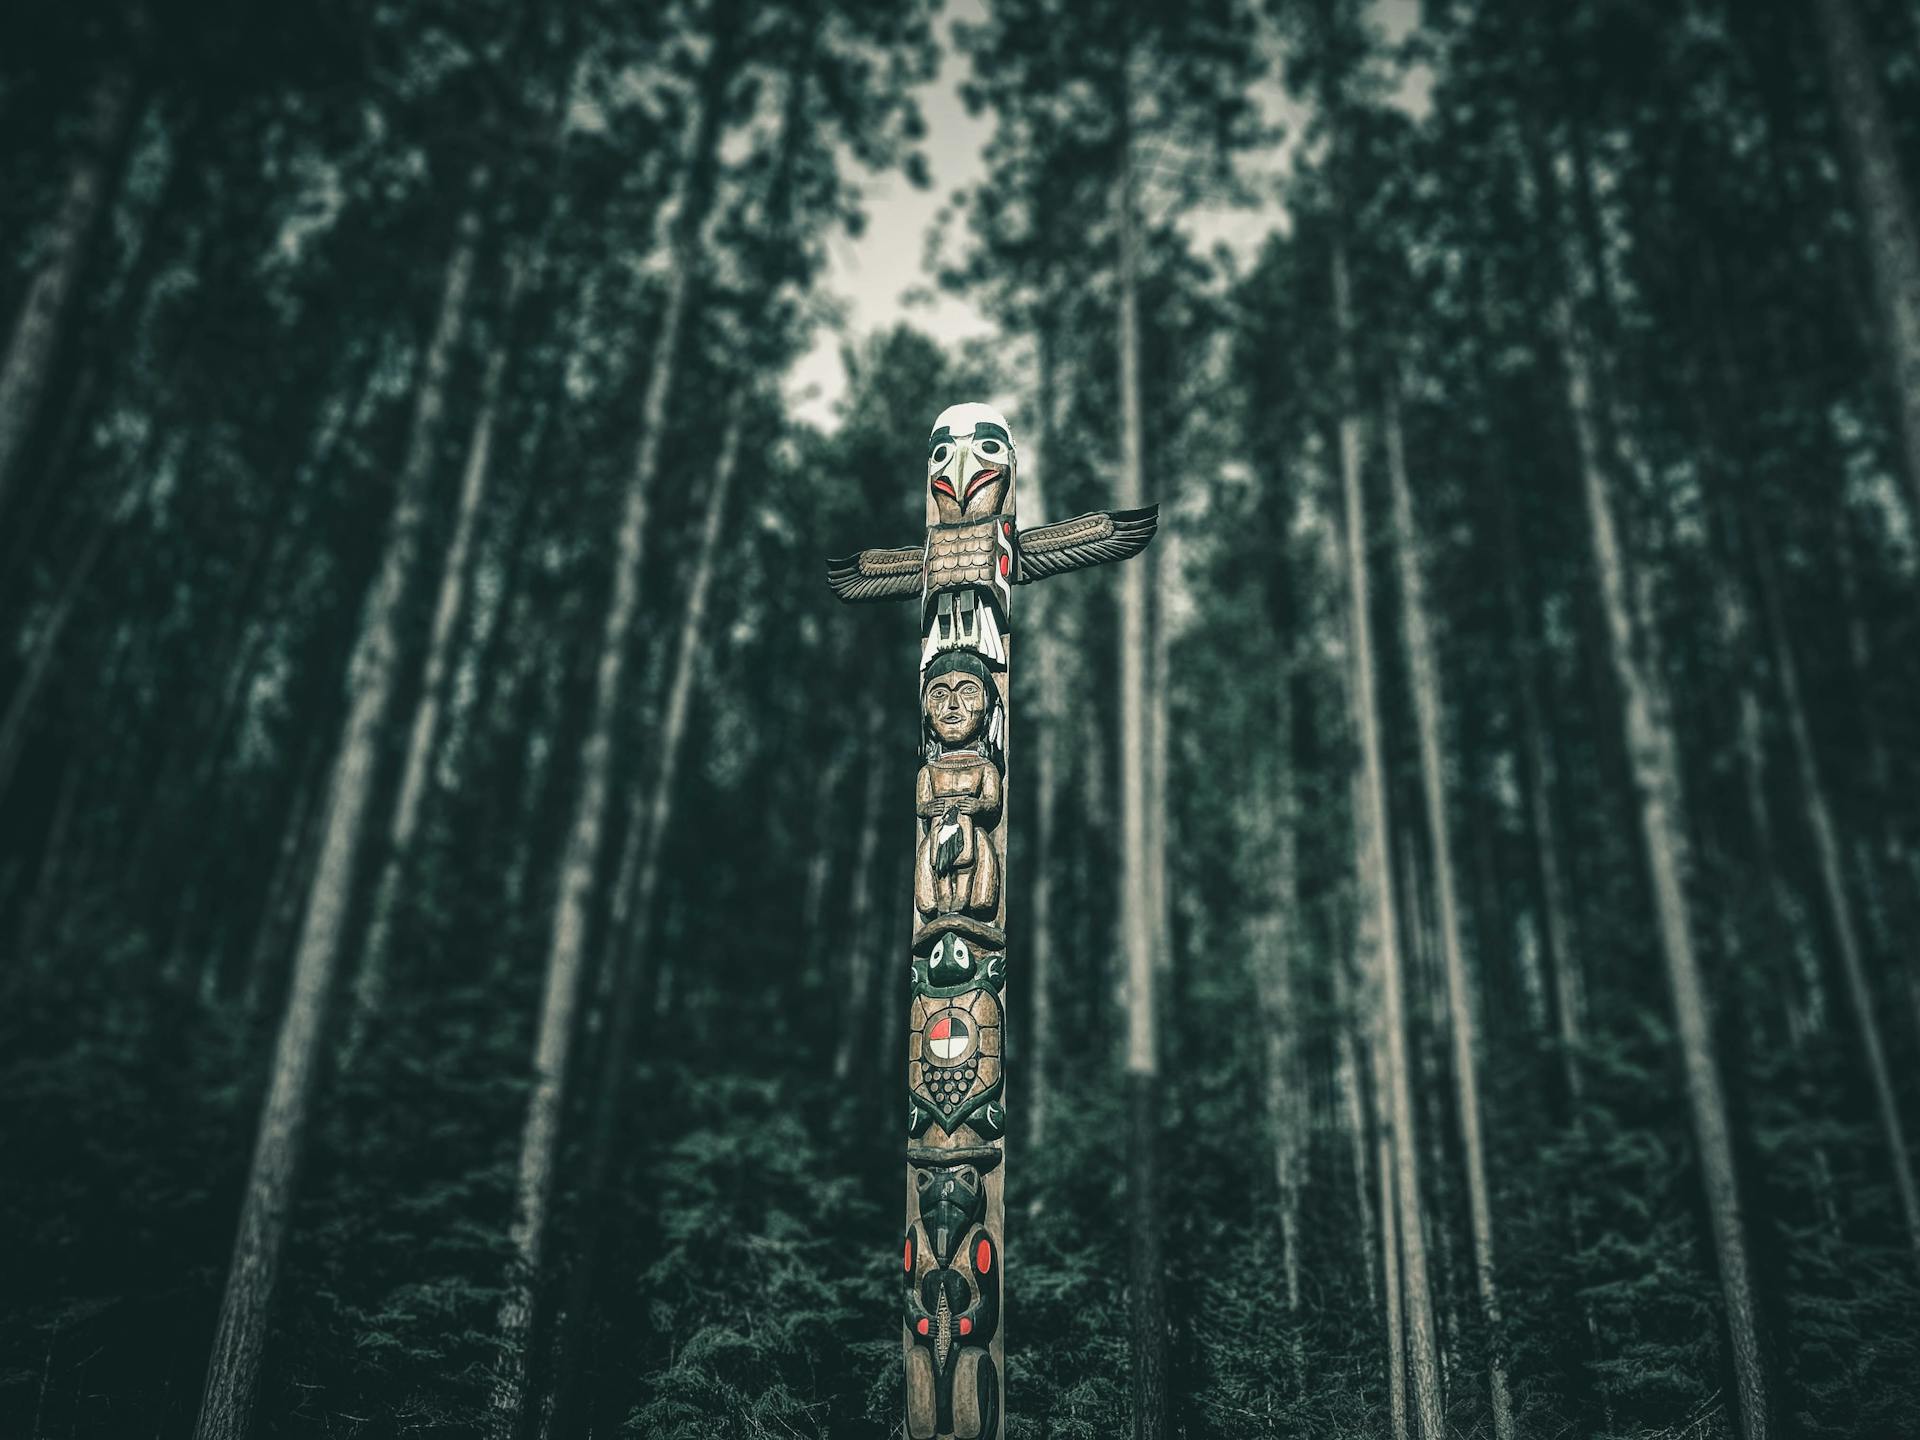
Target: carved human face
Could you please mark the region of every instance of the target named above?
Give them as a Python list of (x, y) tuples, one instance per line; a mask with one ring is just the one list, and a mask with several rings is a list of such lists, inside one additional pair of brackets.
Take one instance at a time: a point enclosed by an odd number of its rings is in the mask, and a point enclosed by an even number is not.
[(931, 729), (944, 746), (955, 747), (967, 744), (978, 736), (985, 716), (988, 702), (984, 682), (976, 675), (963, 671), (952, 671), (935, 676), (929, 683), (924, 693), (924, 710)]
[(999, 412), (984, 404), (970, 403), (949, 407), (935, 420), (928, 444), (928, 524), (946, 524), (1000, 513), (1010, 507), (1016, 468), (1015, 448), (1008, 424)]

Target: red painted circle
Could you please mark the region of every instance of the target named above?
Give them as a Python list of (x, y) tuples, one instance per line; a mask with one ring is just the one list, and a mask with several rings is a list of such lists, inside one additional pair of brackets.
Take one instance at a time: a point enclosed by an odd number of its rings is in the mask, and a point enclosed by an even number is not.
[(924, 1336), (929, 1333), (929, 1321), (923, 1317), (917, 1323), (917, 1331), (920, 1335)]
[(972, 1322), (970, 1318), (962, 1317), (959, 1322), (959, 1332), (962, 1336), (969, 1335), (972, 1329)]
[(991, 1270), (992, 1252), (990, 1242), (984, 1238), (978, 1242), (976, 1250), (976, 1270), (983, 1274)]
[(1002, 554), (999, 558), (999, 571), (1002, 577), (1005, 577), (1009, 571), (1010, 562), (1008, 555)]

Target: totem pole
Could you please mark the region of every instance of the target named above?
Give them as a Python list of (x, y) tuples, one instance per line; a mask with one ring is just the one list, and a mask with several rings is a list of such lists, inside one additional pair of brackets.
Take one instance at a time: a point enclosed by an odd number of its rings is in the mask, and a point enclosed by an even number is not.
[(1022, 532), (1015, 521), (1016, 450), (1005, 419), (985, 404), (962, 404), (940, 414), (929, 438), (925, 541), (912, 547), (867, 550), (828, 565), (829, 585), (844, 602), (921, 598), (920, 766), (915, 787), (917, 825), (907, 1076), (907, 1168), (903, 1319), (907, 1433), (911, 1440), (1000, 1440), (1004, 1423), (1001, 1306), (1004, 1193), (1003, 1140), (1008, 1116), (1003, 1075), (1003, 993), (1007, 976), (1005, 875), (1010, 626), (1012, 586), (1139, 553), (1154, 535), (1158, 508), (1092, 514)]

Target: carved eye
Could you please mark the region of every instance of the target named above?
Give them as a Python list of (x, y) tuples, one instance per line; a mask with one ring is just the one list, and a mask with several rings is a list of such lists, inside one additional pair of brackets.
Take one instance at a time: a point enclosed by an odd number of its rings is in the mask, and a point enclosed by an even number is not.
[(942, 444), (934, 449), (930, 457), (930, 463), (935, 465), (944, 464), (951, 452), (949, 445)]
[(992, 439), (986, 439), (977, 447), (983, 455), (995, 456), (1001, 453), (1003, 447), (999, 441)]
[(978, 699), (980, 695), (979, 686), (973, 682), (967, 682), (961, 686), (961, 696), (969, 702)]

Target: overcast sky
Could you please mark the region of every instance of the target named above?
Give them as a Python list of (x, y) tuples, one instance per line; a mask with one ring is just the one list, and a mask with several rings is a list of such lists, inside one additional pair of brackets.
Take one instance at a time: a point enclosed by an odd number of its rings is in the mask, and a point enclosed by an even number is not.
[[(839, 234), (832, 240), (825, 285), (848, 308), (845, 330), (822, 327), (811, 350), (795, 365), (786, 384), (791, 413), (830, 428), (846, 382), (839, 354), (847, 341), (906, 320), (934, 334), (958, 340), (988, 334), (995, 328), (967, 299), (933, 288), (923, 267), (927, 232), (939, 209), (956, 189), (972, 185), (982, 174), (981, 155), (993, 125), (991, 115), (969, 116), (958, 94), (969, 68), (965, 53), (945, 42), (939, 73), (916, 94), (928, 130), (925, 146), (934, 183), (931, 189), (917, 189), (897, 172), (865, 176), (867, 228), (858, 240)], [(1224, 243), (1244, 260), (1284, 218), (1275, 204), (1260, 207), (1197, 212), (1182, 223), (1198, 244)], [(1377, 19), (1388, 37), (1398, 39), (1415, 23), (1418, 0), (1374, 0)], [(1268, 120), (1281, 124), (1290, 136), (1299, 130), (1300, 110), (1274, 85), (1255, 94)], [(954, 22), (984, 19), (984, 0), (949, 0), (936, 27), (946, 42)], [(1249, 160), (1252, 174), (1276, 174), (1292, 155), (1290, 138), (1274, 154)], [(1424, 85), (1415, 83), (1403, 97), (1410, 105), (1424, 105)]]

